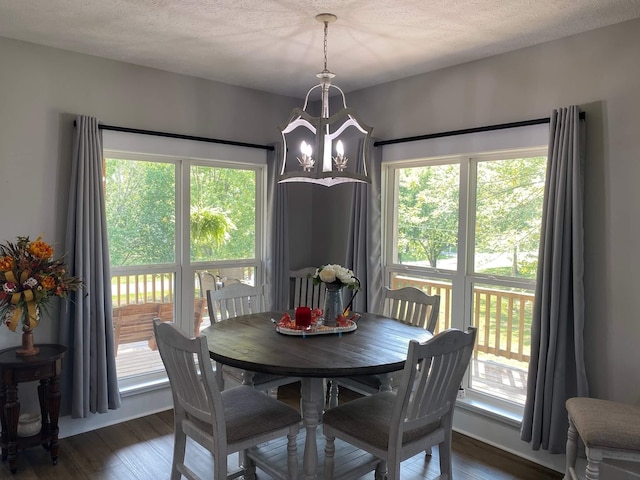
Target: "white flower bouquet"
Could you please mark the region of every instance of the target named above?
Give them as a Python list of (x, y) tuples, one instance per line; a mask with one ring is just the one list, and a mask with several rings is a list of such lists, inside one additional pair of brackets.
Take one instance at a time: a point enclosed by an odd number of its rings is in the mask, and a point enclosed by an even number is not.
[(324, 283), (331, 284), (336, 284), (343, 287), (348, 287), (349, 289), (358, 290), (360, 287), (360, 281), (354, 275), (353, 271), (339, 265), (333, 264), (328, 264), (318, 267), (313, 276), (313, 280), (314, 284)]

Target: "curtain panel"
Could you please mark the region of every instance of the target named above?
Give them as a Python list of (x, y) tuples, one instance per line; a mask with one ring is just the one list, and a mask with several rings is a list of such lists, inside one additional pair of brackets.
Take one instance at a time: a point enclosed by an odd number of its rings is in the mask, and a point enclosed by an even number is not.
[(384, 282), (382, 271), (381, 242), (382, 237), (381, 216), (381, 148), (370, 147), (372, 151), (370, 156), (369, 169), (370, 184), (355, 183), (353, 188), (352, 213), (348, 231), (346, 265), (350, 267), (361, 282), (362, 286), (352, 305), (352, 311), (377, 312)]
[(289, 244), (288, 195), (287, 184), (278, 184), (278, 164), (282, 154), (282, 143), (274, 144), (274, 150), (269, 152), (267, 162), (268, 167), (266, 220), (267, 230), (266, 234), (268, 255), (265, 260), (265, 276), (267, 283), (267, 292), (265, 296), (270, 304), (267, 308), (277, 311), (284, 311), (288, 309), (289, 299), (289, 277), (290, 273)]
[(74, 293), (70, 302), (65, 302), (64, 308), (69, 307), (61, 316), (60, 342), (68, 347), (63, 376), (62, 397), (65, 403), (63, 413), (70, 413), (73, 418), (87, 417), (91, 413), (103, 413), (120, 407), (121, 402), (117, 381), (112, 314), (110, 265), (107, 238), (105, 204), (103, 188), (103, 162), (102, 139), (96, 117), (78, 116), (75, 121), (70, 188), (65, 243), (72, 274), (80, 277), (85, 282), (85, 289)]
[(584, 195), (583, 186), (584, 126), (580, 121), (578, 106), (556, 109), (551, 116), (549, 145), (536, 290), (531, 335), (531, 351), (525, 408), (521, 430), (521, 439), (530, 443), (534, 450), (544, 449), (552, 453), (565, 453), (568, 420), (565, 402), (569, 397), (589, 395), (584, 360), (584, 297), (583, 274), (584, 270), (583, 213)]

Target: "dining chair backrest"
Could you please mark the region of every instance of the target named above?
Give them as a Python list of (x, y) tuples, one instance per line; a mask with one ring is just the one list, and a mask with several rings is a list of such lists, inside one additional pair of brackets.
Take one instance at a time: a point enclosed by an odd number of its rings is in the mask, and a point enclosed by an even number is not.
[(388, 317), (393, 318), (405, 323), (421, 327), (433, 333), (436, 329), (439, 315), (440, 299), (440, 295), (430, 295), (419, 289), (414, 287), (406, 287), (398, 289), (391, 289), (388, 287), (384, 287), (382, 300), (379, 311), (384, 315)]
[[(264, 295), (262, 287), (255, 287), (242, 283), (235, 283), (214, 291), (207, 291), (207, 297), (209, 312), (212, 312), (211, 323), (253, 313), (260, 313), (265, 311)], [(277, 397), (277, 387), (296, 382), (299, 378), (259, 373), (254, 373), (251, 382), (258, 389), (267, 391)], [(222, 389), (232, 385), (247, 384), (244, 369), (216, 363), (216, 377)]]
[(323, 308), (326, 290), (323, 284), (319, 284), (315, 285), (312, 277), (316, 271), (316, 267), (306, 267), (306, 268), (290, 271), (289, 309), (294, 309), (301, 306), (307, 306), (311, 308)]
[(253, 313), (259, 313), (265, 311), (265, 305), (262, 287), (256, 287), (242, 283), (235, 283), (226, 286), (218, 290), (207, 290), (207, 297), (208, 306), (210, 314), (211, 321), (218, 321)]
[(213, 426), (213, 434), (223, 442), (226, 442), (226, 433), (221, 392), (216, 381), (212, 368), (198, 368), (198, 366), (208, 366), (210, 362), (206, 337), (202, 335), (192, 338), (186, 336), (172, 323), (154, 319), (154, 326), (155, 338), (171, 386), (174, 404), (174, 413), (176, 420), (193, 422), (195, 427), (200, 423)]
[[(463, 376), (469, 364), (477, 332), (476, 327), (469, 327), (466, 332), (455, 329), (448, 329), (421, 343), (415, 340), (410, 340), (407, 358), (392, 415), (404, 431), (428, 425), (447, 415), (452, 411)], [(392, 419), (391, 426), (395, 425)]]

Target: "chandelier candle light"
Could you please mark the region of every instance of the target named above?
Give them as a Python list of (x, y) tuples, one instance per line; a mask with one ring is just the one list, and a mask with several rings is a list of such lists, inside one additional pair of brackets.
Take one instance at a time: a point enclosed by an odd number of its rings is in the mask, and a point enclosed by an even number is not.
[[(283, 140), (283, 156), (279, 182), (305, 182), (328, 186), (349, 182), (370, 183), (367, 168), (367, 156), (371, 141), (372, 128), (363, 123), (354, 110), (347, 107), (343, 91), (330, 82), (336, 75), (327, 69), (327, 46), (328, 24), (337, 21), (337, 16), (327, 13), (316, 16), (316, 20), (324, 24), (324, 69), (316, 75), (322, 81), (307, 92), (303, 108), (294, 108), (285, 124), (279, 127)], [(307, 113), (310, 95), (316, 88), (321, 90), (321, 113), (319, 117), (313, 117)], [(329, 95), (331, 87), (341, 94), (343, 108), (331, 116), (329, 112)], [(295, 146), (290, 152), (289, 145), (300, 145), (299, 151)], [(351, 153), (347, 156), (347, 145)]]

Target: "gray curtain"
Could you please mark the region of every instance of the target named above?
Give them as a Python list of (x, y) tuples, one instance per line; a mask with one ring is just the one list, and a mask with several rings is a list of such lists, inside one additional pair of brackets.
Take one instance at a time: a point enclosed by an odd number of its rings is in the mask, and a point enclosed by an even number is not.
[(117, 383), (112, 315), (111, 284), (107, 238), (105, 204), (103, 189), (103, 162), (102, 139), (96, 118), (78, 115), (74, 134), (72, 164), (65, 245), (72, 274), (81, 277), (86, 285), (84, 291), (76, 292), (72, 301), (65, 304), (68, 309), (62, 312), (61, 321), (60, 342), (68, 347), (65, 363), (62, 398), (65, 403), (63, 413), (70, 413), (73, 418), (87, 417), (89, 413), (103, 413), (120, 407), (121, 401)]
[(265, 264), (265, 271), (269, 293), (267, 297), (271, 302), (271, 309), (277, 311), (284, 311), (288, 309), (290, 260), (289, 255), (288, 195), (287, 185), (278, 183), (279, 173), (278, 169), (281, 157), (282, 145), (279, 143), (274, 145), (274, 150), (268, 153), (267, 208), (267, 230), (266, 234), (268, 255)]
[(381, 251), (382, 232), (381, 227), (381, 148), (372, 146), (369, 165), (370, 184), (355, 183), (353, 191), (352, 213), (349, 225), (346, 265), (350, 266), (362, 284), (362, 288), (356, 296), (352, 306), (353, 311), (359, 311), (376, 312), (383, 285)]
[(584, 361), (584, 294), (583, 277), (584, 265), (583, 226), (583, 161), (584, 125), (580, 122), (578, 106), (556, 109), (551, 116), (550, 135), (535, 302), (533, 313), (531, 352), (525, 408), (520, 439), (531, 443), (534, 450), (544, 449), (552, 453), (564, 453), (568, 424), (565, 401), (572, 396), (589, 396)]

